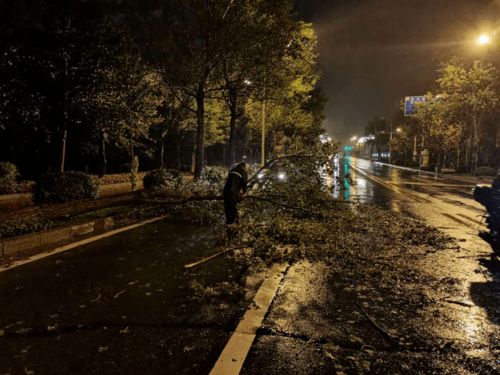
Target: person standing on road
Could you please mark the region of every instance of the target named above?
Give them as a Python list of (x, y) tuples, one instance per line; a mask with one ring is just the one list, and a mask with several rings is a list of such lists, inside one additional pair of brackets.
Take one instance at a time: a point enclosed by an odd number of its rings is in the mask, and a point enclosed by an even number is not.
[(226, 221), (226, 225), (229, 226), (238, 222), (239, 218), (237, 207), (237, 205), (242, 199), (247, 190), (248, 174), (247, 176), (246, 165), (243, 161), (231, 167), (223, 190), (224, 206)]

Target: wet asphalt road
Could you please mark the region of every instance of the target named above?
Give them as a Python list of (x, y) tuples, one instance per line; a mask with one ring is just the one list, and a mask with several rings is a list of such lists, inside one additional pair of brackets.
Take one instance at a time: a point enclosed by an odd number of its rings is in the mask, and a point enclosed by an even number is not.
[[(210, 265), (186, 272), (182, 266), (213, 253), (214, 228), (160, 222), (87, 245), (76, 250), (47, 258), (0, 274), (0, 374), (181, 374), (208, 373), (215, 362), (248, 303), (238, 289), (243, 268), (230, 260), (222, 258), (212, 261)], [(194, 280), (207, 288), (225, 283), (235, 293), (225, 293), (220, 297), (212, 290), (193, 284)]]
[[(498, 272), (487, 259), (492, 250), (477, 236), (484, 210), (471, 199), (469, 182), (399, 170), (357, 159), (338, 160), (339, 183), (346, 189), (332, 187), (334, 196), (376, 204), (385, 208), (418, 216), (461, 241), (461, 253), (444, 252), (413, 259), (397, 278), (381, 281), (380, 275), (360, 275), (347, 264), (330, 265), (301, 262), (291, 267), (285, 277), (242, 370), (242, 374), (443, 373), (458, 374), (493, 373), (500, 347), (498, 323), (500, 301)], [(246, 297), (240, 286), (245, 286), (244, 269), (230, 259), (221, 257), (194, 271), (184, 272), (183, 265), (213, 253), (216, 228), (202, 228), (188, 225), (160, 222), (62, 254), (50, 257), (0, 274), (0, 374), (208, 374), (260, 284), (252, 281), (253, 290)], [(376, 320), (394, 334), (423, 344), (410, 350), (395, 350), (365, 317), (359, 307), (362, 302)], [(426, 308), (421, 317), (408, 314), (397, 295), (411, 295), (411, 301)], [(412, 289), (426, 282), (436, 291), (425, 295)], [(450, 293), (464, 305), (427, 302), (447, 299)], [(450, 353), (443, 349), (451, 342), (458, 348)], [(413, 277), (415, 271), (425, 274), (424, 280)], [(219, 285), (226, 285), (226, 291), (217, 293)], [(350, 173), (352, 181), (342, 178)]]
[[(408, 254), (404, 257), (397, 253), (377, 254), (381, 259), (391, 259), (391, 263), (382, 265), (384, 273), (373, 275), (348, 262), (328, 265), (300, 262), (290, 268), (245, 366), (243, 374), (361, 374), (365, 373), (388, 374), (497, 374), (500, 370), (500, 271), (497, 261), (491, 260), (492, 250), (489, 245), (478, 237), (478, 230), (483, 228), (484, 209), (472, 199), (470, 182), (398, 169), (360, 159), (346, 158), (336, 160), (336, 171), (332, 186), (334, 197), (348, 200), (372, 203), (387, 209), (420, 217), (459, 241), (460, 249), (429, 254)], [(394, 347), (367, 319), (359, 305), (365, 307), (374, 321), (401, 341), (413, 343)], [(352, 179), (344, 179), (349, 174)]]

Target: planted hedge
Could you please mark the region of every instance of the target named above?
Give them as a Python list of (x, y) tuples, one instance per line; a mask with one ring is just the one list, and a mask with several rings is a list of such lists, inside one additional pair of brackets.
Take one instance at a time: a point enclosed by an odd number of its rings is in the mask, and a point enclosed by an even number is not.
[(17, 193), (17, 181), (16, 181), (19, 176), (18, 170), (16, 166), (12, 163), (8, 162), (0, 162), (0, 194), (12, 194)]
[(143, 185), (145, 190), (152, 191), (175, 190), (179, 189), (185, 182), (183, 175), (179, 171), (172, 169), (157, 169), (147, 173), (143, 179)]
[(33, 188), (33, 201), (36, 203), (61, 203), (71, 201), (89, 199), (97, 199), (99, 195), (99, 183), (96, 177), (80, 172), (65, 172), (61, 173), (52, 173), (41, 176)]

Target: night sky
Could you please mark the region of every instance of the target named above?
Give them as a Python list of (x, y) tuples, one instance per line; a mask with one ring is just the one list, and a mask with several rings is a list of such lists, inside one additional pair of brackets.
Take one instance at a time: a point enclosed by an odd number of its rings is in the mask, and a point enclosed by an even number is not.
[[(500, 30), (500, 0), (295, 0), (298, 14), (314, 24), (319, 40), (320, 65), (323, 73), (322, 88), (328, 97), (327, 116), (324, 126), (332, 136), (345, 140), (354, 135), (361, 135), (368, 120), (375, 115), (392, 117), (399, 108), (399, 102), (404, 96), (424, 94), (431, 89), (436, 77), (440, 61), (445, 61), (456, 56), (465, 60), (484, 56), (485, 51), (478, 48), (473, 42), (479, 33)], [(489, 50), (490, 58), (495, 53)], [(500, 50), (500, 40), (496, 41)]]

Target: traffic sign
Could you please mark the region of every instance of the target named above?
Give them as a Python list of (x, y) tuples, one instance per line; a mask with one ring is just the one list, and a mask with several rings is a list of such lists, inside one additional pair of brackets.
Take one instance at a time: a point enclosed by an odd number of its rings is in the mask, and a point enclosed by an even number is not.
[(425, 96), (407, 96), (409, 97), (405, 97), (405, 116), (411, 116), (415, 114), (416, 110), (417, 104), (425, 102)]

